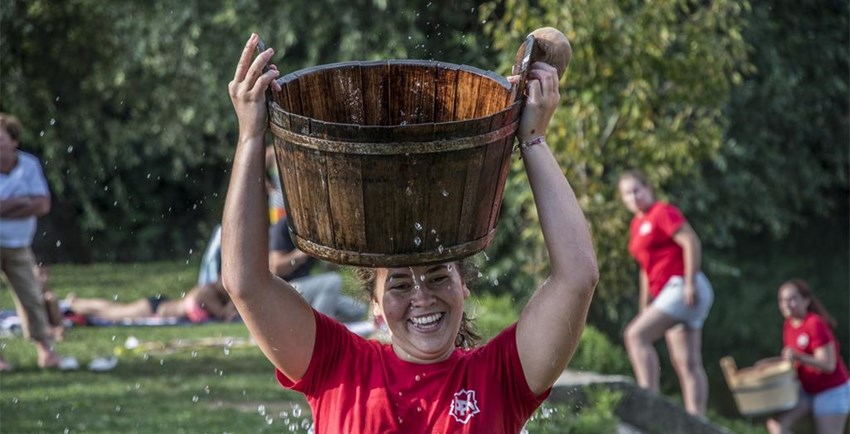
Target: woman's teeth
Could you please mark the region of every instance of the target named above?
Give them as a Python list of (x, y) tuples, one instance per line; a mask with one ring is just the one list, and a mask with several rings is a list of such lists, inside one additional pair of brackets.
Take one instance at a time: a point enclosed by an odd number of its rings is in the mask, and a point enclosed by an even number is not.
[(411, 320), (415, 325), (424, 326), (430, 325), (437, 322), (443, 317), (443, 313), (436, 313), (428, 315), (417, 317), (411, 317), (410, 321)]

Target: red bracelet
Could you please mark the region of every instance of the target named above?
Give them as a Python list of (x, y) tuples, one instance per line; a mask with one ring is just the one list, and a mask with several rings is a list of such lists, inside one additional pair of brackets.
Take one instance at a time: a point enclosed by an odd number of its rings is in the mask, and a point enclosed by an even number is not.
[(528, 141), (520, 141), (517, 147), (519, 150), (523, 151), (531, 147), (545, 142), (545, 136), (537, 136)]

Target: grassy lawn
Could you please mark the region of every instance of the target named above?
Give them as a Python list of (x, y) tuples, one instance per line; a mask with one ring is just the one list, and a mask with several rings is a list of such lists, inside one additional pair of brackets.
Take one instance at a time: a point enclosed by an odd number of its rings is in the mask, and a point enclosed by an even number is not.
[[(309, 408), (301, 395), (283, 390), (277, 384), (270, 364), (255, 346), (239, 345), (247, 342), (248, 331), (240, 324), (213, 324), (197, 326), (150, 327), (79, 327), (68, 330), (65, 341), (56, 345), (62, 354), (77, 357), (82, 367), (77, 371), (43, 371), (36, 366), (34, 345), (19, 337), (0, 340), (3, 354), (15, 367), (14, 372), (0, 375), (0, 431), (12, 433), (205, 433), (306, 432), (309, 425)], [(195, 283), (197, 268), (185, 262), (125, 265), (51, 266), (53, 290), (61, 297), (72, 291), (81, 296), (107, 297), (127, 301), (157, 293), (178, 297)], [(172, 343), (181, 340), (187, 347), (172, 352), (154, 348), (147, 351), (122, 351), (116, 369), (105, 372), (93, 372), (85, 369), (92, 358), (113, 356), (131, 335), (142, 342)], [(8, 310), (13, 307), (7, 287), (0, 294), (0, 306)], [(212, 339), (220, 340), (220, 345), (192, 348), (192, 343)]]
[[(65, 340), (56, 345), (61, 355), (77, 357), (82, 368), (76, 371), (41, 370), (37, 367), (34, 345), (20, 337), (0, 338), (0, 351), (15, 368), (13, 372), (0, 375), (0, 433), (221, 433), (308, 432), (311, 424), (310, 410), (302, 395), (281, 389), (274, 378), (272, 366), (250, 341), (246, 328), (239, 323), (154, 327), (76, 327), (67, 331)], [(182, 261), (140, 264), (55, 265), (51, 267), (51, 287), (60, 298), (72, 292), (81, 297), (99, 297), (130, 301), (156, 294), (178, 298), (193, 286), (197, 277), (197, 264)], [(529, 422), (526, 430), (535, 434), (558, 433), (614, 433), (617, 419), (612, 412), (618, 398), (600, 396), (596, 407), (578, 411), (568, 403), (546, 403)], [(572, 368), (611, 373), (628, 373), (626, 354), (589, 326), (571, 364)], [(484, 337), (489, 338), (518, 317), (510, 297), (491, 297), (471, 298), (471, 310)], [(89, 371), (86, 365), (95, 358), (117, 355), (119, 364), (112, 370), (103, 372)], [(763, 432), (742, 421), (720, 421), (740, 433)], [(9, 287), (0, 288), (0, 309), (13, 309)], [(127, 350), (124, 344), (131, 336), (142, 343), (136, 350)]]

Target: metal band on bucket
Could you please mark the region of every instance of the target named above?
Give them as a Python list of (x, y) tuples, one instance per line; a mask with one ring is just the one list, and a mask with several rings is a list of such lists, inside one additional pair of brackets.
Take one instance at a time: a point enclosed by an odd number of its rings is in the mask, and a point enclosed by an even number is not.
[(440, 140), (420, 141), (376, 142), (355, 142), (327, 139), (295, 133), (285, 129), (274, 122), (269, 122), (274, 135), (290, 143), (317, 150), (339, 153), (349, 153), (377, 155), (419, 154), (459, 150), (480, 147), (499, 140), (511, 137), (518, 127), (519, 119), (497, 130), (480, 135)]

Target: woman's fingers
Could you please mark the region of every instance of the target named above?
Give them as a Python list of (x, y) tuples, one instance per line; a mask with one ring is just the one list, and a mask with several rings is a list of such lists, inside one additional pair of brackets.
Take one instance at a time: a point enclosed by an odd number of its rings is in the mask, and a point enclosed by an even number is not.
[[(278, 72), (275, 70), (269, 70), (264, 73), (263, 70), (274, 53), (274, 48), (268, 48), (256, 57), (250, 67), (245, 77), (245, 82), (249, 85), (249, 89), (253, 91), (257, 90), (257, 84), (263, 84), (260, 89), (264, 91), (271, 80), (267, 78), (270, 76), (277, 76)], [(263, 80), (258, 80), (262, 76)]]
[(259, 39), (257, 33), (252, 33), (245, 45), (236, 69), (234, 77), (234, 82), (240, 82), (244, 79), (249, 68), (252, 62), (252, 54), (256, 48)]

